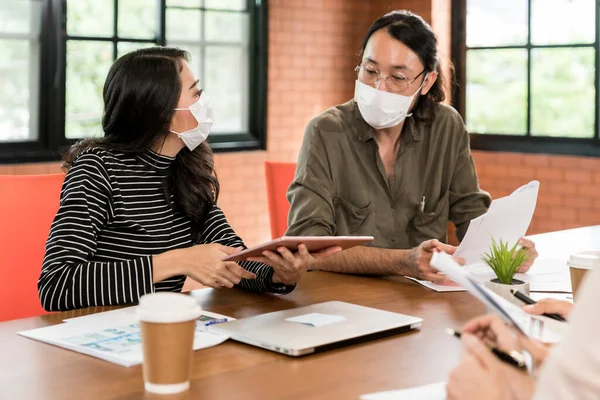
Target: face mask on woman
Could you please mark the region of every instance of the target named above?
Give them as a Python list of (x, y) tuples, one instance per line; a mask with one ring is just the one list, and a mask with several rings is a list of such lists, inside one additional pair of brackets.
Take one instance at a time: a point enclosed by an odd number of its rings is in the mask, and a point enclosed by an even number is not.
[(213, 112), (212, 107), (205, 93), (203, 92), (198, 100), (187, 108), (175, 108), (176, 111), (189, 110), (196, 120), (198, 124), (196, 128), (191, 129), (181, 133), (171, 130), (171, 132), (176, 134), (184, 143), (190, 151), (192, 151), (203, 142), (206, 140), (209, 135), (213, 122)]

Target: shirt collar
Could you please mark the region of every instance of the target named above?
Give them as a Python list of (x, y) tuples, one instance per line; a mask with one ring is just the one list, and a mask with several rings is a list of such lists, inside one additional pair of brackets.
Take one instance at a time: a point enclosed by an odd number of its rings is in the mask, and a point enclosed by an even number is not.
[(175, 159), (175, 157), (170, 157), (165, 155), (159, 154), (149, 149), (139, 155), (140, 160), (146, 164), (158, 170), (167, 170), (171, 165), (171, 164)]
[(374, 138), (374, 130), (363, 118), (358, 107), (358, 105), (355, 100), (352, 100), (352, 115), (353, 125), (358, 136), (358, 139), (362, 142), (366, 142)]

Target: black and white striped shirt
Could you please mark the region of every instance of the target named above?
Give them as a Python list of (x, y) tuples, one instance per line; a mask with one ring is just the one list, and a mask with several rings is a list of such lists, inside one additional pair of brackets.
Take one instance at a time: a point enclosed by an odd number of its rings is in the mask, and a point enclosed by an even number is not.
[[(153, 284), (152, 256), (170, 250), (189, 247), (193, 244), (190, 219), (173, 208), (173, 196), (167, 201), (161, 184), (173, 159), (150, 151), (140, 155), (129, 155), (94, 147), (78, 157), (67, 174), (62, 189), (59, 210), (51, 227), (38, 286), (41, 303), (46, 310), (56, 311), (93, 306), (135, 303), (142, 295), (156, 291), (181, 291), (186, 276), (176, 276)], [(245, 247), (242, 241), (231, 228), (219, 207), (214, 205), (200, 234), (199, 244), (217, 243), (233, 247)], [(256, 280), (242, 280), (239, 287), (256, 292), (288, 293), (294, 287), (271, 284), (273, 270), (269, 265), (242, 261), (241, 266), (257, 275)]]

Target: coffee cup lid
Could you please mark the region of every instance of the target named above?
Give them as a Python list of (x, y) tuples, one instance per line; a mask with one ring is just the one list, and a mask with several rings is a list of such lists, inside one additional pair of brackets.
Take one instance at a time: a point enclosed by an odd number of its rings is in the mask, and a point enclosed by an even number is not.
[(172, 323), (183, 322), (197, 319), (201, 314), (201, 309), (194, 297), (178, 293), (166, 292), (154, 293), (142, 296), (136, 311), (139, 320), (147, 322), (160, 323)]
[(600, 267), (600, 251), (586, 251), (584, 252), (576, 253), (571, 255), (567, 263), (570, 267), (584, 269), (591, 269)]

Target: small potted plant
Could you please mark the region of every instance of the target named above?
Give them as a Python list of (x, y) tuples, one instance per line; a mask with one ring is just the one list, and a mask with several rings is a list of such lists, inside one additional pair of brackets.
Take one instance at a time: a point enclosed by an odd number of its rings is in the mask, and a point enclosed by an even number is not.
[(511, 290), (517, 290), (526, 295), (529, 295), (530, 289), (529, 282), (524, 282), (513, 277), (527, 258), (527, 254), (525, 249), (518, 246), (518, 242), (510, 249), (508, 243), (501, 241), (498, 243), (492, 237), (492, 244), (489, 252), (484, 254), (483, 259), (488, 266), (490, 266), (497, 277), (484, 282), (484, 286), (514, 304), (520, 306), (524, 304), (512, 295)]

